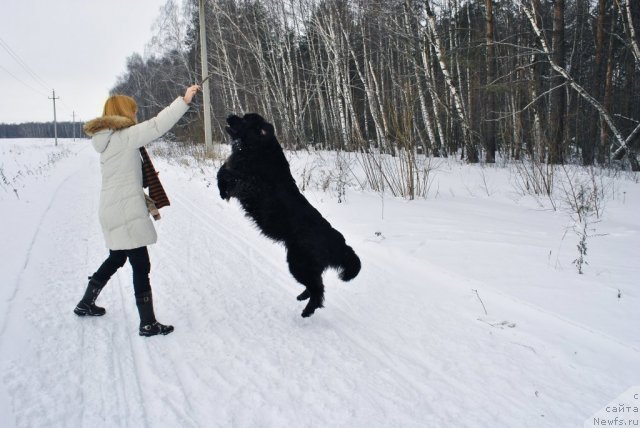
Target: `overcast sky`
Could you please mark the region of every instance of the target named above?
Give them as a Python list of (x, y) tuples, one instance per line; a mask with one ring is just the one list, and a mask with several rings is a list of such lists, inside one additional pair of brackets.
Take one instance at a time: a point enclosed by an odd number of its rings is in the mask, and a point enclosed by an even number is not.
[[(57, 102), (59, 121), (71, 120), (74, 109), (78, 120), (88, 120), (100, 115), (109, 90), (115, 84), (117, 77), (125, 71), (126, 58), (136, 51), (143, 54), (145, 45), (151, 40), (152, 34), (151, 28), (165, 0), (110, 0), (106, 1), (78, 0), (0, 0), (0, 123), (15, 123), (31, 121), (53, 121), (53, 103), (50, 99), (52, 88), (60, 98)], [(7, 45), (42, 81), (35, 78), (7, 52)]]

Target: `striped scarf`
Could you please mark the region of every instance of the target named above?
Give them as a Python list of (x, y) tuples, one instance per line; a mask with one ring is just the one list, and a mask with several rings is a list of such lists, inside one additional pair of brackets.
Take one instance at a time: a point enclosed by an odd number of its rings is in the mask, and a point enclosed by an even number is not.
[(158, 173), (155, 169), (152, 163), (148, 153), (144, 147), (140, 147), (142, 162), (143, 188), (149, 188), (149, 196), (153, 201), (158, 209), (170, 205), (170, 202), (158, 177)]

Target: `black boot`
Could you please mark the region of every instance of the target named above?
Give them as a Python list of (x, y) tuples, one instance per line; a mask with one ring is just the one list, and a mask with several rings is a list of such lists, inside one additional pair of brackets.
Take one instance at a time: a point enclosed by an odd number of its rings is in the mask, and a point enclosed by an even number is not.
[(73, 312), (79, 316), (103, 316), (107, 311), (103, 308), (95, 305), (95, 301), (103, 288), (106, 284), (108, 280), (100, 280), (89, 277), (89, 282), (83, 298), (77, 305)]
[(140, 318), (140, 322), (139, 335), (144, 336), (152, 336), (160, 334), (165, 335), (171, 333), (174, 329), (174, 327), (170, 325), (163, 325), (156, 321), (154, 313), (152, 295), (151, 291), (148, 291), (139, 296), (136, 297), (136, 303)]

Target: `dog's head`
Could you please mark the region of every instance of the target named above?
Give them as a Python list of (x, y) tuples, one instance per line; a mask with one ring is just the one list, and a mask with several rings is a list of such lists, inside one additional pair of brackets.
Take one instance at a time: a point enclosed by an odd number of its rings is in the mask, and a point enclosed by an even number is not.
[(270, 138), (274, 136), (274, 129), (272, 125), (265, 121), (263, 117), (256, 113), (249, 113), (241, 117), (234, 115), (228, 116), (226, 120), (228, 125), (225, 127), (225, 131), (231, 136), (233, 140), (240, 140), (244, 143), (248, 144), (261, 141), (266, 137)]

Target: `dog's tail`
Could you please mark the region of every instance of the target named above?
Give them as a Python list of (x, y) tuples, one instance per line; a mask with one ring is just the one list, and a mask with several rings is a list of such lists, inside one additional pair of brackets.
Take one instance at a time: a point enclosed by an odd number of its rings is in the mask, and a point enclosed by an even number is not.
[(349, 281), (357, 276), (361, 269), (361, 263), (359, 258), (356, 254), (351, 247), (345, 244), (341, 259), (339, 261), (338, 265), (340, 270), (339, 277), (344, 281)]

